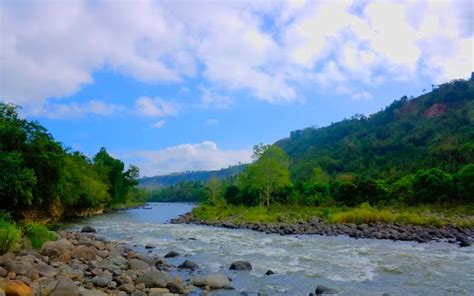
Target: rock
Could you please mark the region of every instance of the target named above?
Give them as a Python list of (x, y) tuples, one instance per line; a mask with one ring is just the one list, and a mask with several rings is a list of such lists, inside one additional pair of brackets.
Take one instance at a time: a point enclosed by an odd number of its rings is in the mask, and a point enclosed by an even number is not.
[(169, 292), (177, 294), (183, 294), (185, 290), (183, 284), (175, 281), (176, 282), (172, 282), (168, 283), (166, 287), (169, 291)]
[(97, 249), (96, 248), (92, 246), (87, 246), (81, 245), (77, 247), (72, 254), (72, 257), (89, 261), (95, 259), (97, 253)]
[(153, 249), (157, 247), (157, 245), (153, 243), (147, 243), (145, 246), (146, 249)]
[(107, 294), (99, 290), (93, 289), (86, 289), (81, 287), (79, 288), (80, 292), (80, 295), (83, 296), (107, 296)]
[(0, 277), (6, 277), (7, 273), (8, 274), (7, 270), (6, 270), (2, 267), (0, 267)]
[(32, 265), (32, 269), (38, 272), (39, 276), (44, 277), (53, 277), (57, 275), (58, 273), (58, 271), (53, 267), (44, 263), (40, 263), (38, 264), (34, 264)]
[(118, 283), (123, 284), (132, 283), (132, 281), (133, 281), (131, 277), (125, 274), (124, 274), (117, 276), (116, 280)]
[(458, 238), (460, 248), (461, 247), (468, 247), (472, 245), (472, 243), (468, 238), (462, 237), (460, 238)]
[(165, 272), (155, 270), (151, 270), (146, 272), (142, 274), (137, 278), (136, 283), (144, 283), (147, 288), (159, 287), (164, 288), (166, 287), (169, 282), (173, 281), (172, 277), (167, 273)]
[(117, 296), (128, 296), (128, 294), (127, 293), (123, 291), (119, 291), (117, 294)]
[(318, 285), (315, 290), (315, 294), (318, 295), (335, 294), (338, 292), (336, 290), (322, 285)]
[(215, 273), (217, 274), (212, 274), (206, 277), (206, 284), (212, 289), (216, 289), (231, 288), (230, 282), (226, 275), (225, 275), (221, 273)]
[(150, 268), (150, 265), (144, 261), (143, 261), (139, 259), (132, 259), (128, 260), (129, 269), (134, 270), (145, 270)]
[(31, 264), (28, 262), (21, 262), (9, 260), (4, 265), (5, 269), (9, 272), (7, 273), (14, 273), (17, 275), (26, 275), (31, 268)]
[(105, 250), (98, 250), (97, 253), (98, 256), (102, 258), (104, 258), (108, 257), (109, 253), (109, 251)]
[(107, 284), (107, 288), (111, 289), (115, 289), (117, 286), (117, 282), (113, 281), (112, 281)]
[(163, 296), (168, 295), (166, 294), (170, 292), (167, 288), (151, 288), (149, 291), (149, 296)]
[(83, 233), (96, 233), (96, 229), (91, 226), (87, 225), (88, 226), (84, 226), (81, 231)]
[(132, 293), (131, 292), (131, 296), (147, 296), (147, 294), (141, 291), (137, 290), (135, 291)]
[(109, 252), (109, 257), (118, 257), (122, 256), (125, 251), (124, 247), (122, 246), (119, 246), (115, 247), (111, 250)]
[(252, 266), (248, 261), (238, 260), (239, 261), (234, 261), (231, 265), (229, 269), (230, 270), (239, 270), (250, 271), (252, 270)]
[(102, 274), (98, 275), (92, 279), (93, 284), (99, 287), (107, 287), (107, 286), (112, 279), (113, 278), (111, 273), (108, 271), (104, 271)]
[(195, 270), (199, 268), (199, 266), (193, 261), (189, 260), (185, 260), (183, 263), (178, 266), (178, 268), (185, 269)]
[(271, 275), (275, 274), (275, 272), (269, 269), (269, 270), (266, 271), (265, 275), (268, 275), (266, 276)]
[(134, 287), (133, 283), (126, 283), (119, 286), (119, 290), (123, 291), (129, 294), (130, 294), (135, 291), (135, 285)]
[(171, 251), (167, 253), (164, 257), (165, 258), (171, 258), (176, 257), (181, 255), (179, 253), (174, 251)]
[(143, 283), (140, 283), (136, 284), (135, 288), (139, 290), (145, 290), (146, 288), (145, 284)]
[(207, 279), (203, 276), (191, 276), (189, 280), (192, 285), (199, 287), (206, 286), (207, 284)]
[(17, 280), (8, 280), (3, 287), (4, 293), (8, 296), (29, 296), (33, 295), (33, 292), (31, 288), (21, 281)]
[(51, 259), (53, 259), (57, 258), (63, 261), (68, 261), (68, 256), (70, 252), (74, 249), (74, 246), (69, 240), (65, 239), (59, 239), (61, 240), (45, 242), (42, 247), (41, 252), (41, 254), (45, 255)]
[(51, 296), (79, 296), (80, 294), (79, 287), (75, 285), (73, 281), (69, 279), (60, 279), (51, 294)]

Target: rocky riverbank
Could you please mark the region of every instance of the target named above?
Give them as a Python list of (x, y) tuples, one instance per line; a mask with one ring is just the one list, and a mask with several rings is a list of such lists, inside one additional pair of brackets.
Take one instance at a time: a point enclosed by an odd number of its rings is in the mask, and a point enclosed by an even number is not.
[[(168, 263), (166, 258), (181, 256), (177, 253), (172, 251), (162, 257), (156, 256), (149, 256), (137, 252), (119, 242), (111, 242), (94, 234), (95, 230), (91, 227), (84, 227), (81, 233), (59, 232), (60, 240), (45, 243), (40, 250), (24, 250), (14, 253), (7, 253), (0, 256), (0, 295), (12, 295), (23, 296), (32, 295), (75, 296), (125, 295), (141, 296), (202, 295), (212, 290), (225, 289), (232, 289), (231, 280), (223, 273), (204, 274), (200, 270), (198, 264), (190, 260), (185, 260), (178, 266), (174, 266)], [(238, 261), (229, 263), (229, 270), (251, 270), (253, 266), (248, 262)], [(150, 244), (144, 248), (152, 249), (157, 246)]]
[(312, 218), (309, 222), (300, 222), (296, 224), (280, 223), (237, 223), (225, 221), (205, 221), (197, 219), (190, 212), (171, 220), (170, 223), (179, 224), (192, 224), (203, 225), (236, 229), (247, 229), (267, 233), (273, 233), (283, 235), (324, 235), (329, 236), (346, 235), (353, 238), (387, 239), (397, 241), (415, 241), (421, 243), (426, 243), (432, 241), (444, 241), (450, 243), (457, 244), (461, 247), (467, 247), (472, 245), (474, 237), (474, 227), (468, 228), (462, 228), (450, 226), (441, 227), (427, 226), (408, 225), (396, 223), (390, 223), (372, 222), (367, 224), (339, 223), (328, 223), (316, 217)]

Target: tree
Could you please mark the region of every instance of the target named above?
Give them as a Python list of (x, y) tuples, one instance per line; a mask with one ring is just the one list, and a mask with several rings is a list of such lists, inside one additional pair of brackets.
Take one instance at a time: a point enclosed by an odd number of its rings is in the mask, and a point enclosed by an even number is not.
[(468, 164), (470, 165), (465, 165), (456, 175), (456, 181), (458, 192), (459, 197), (467, 201), (474, 201), (474, 164)]
[(289, 159), (283, 150), (276, 146), (264, 146), (260, 145), (255, 147), (254, 148), (254, 159), (258, 159), (254, 163), (245, 169), (241, 181), (245, 187), (257, 189), (259, 195), (260, 205), (266, 204), (267, 208), (270, 205), (273, 194), (279, 190), (291, 184), (288, 168), (289, 164)]
[(213, 176), (207, 181), (205, 185), (207, 201), (211, 204), (213, 205), (217, 205), (223, 202), (224, 201), (222, 197), (223, 191), (223, 185), (222, 183), (217, 177)]
[(417, 203), (424, 202), (430, 203), (437, 202), (449, 201), (450, 198), (453, 197), (454, 191), (453, 184), (453, 180), (452, 176), (438, 169), (430, 169), (428, 170), (422, 170), (418, 171), (414, 178), (412, 186), (413, 194), (413, 202)]

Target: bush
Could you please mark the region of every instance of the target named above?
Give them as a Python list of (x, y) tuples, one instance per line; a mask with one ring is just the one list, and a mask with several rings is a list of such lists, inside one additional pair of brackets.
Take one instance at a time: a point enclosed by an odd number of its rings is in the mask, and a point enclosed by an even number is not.
[(4, 215), (0, 215), (0, 254), (5, 253), (13, 249), (20, 240), (22, 235), (21, 229), (16, 226), (14, 222), (11, 221), (8, 217)]
[(26, 235), (31, 243), (31, 244), (33, 248), (38, 249), (42, 247), (43, 243), (48, 242), (46, 241), (56, 240), (58, 236), (55, 232), (51, 231), (45, 226), (41, 224), (29, 222), (26, 223), (22, 225), (22, 226)]
[(363, 203), (360, 207), (351, 209), (347, 211), (333, 214), (330, 218), (330, 222), (341, 223), (354, 223), (359, 224), (379, 221), (382, 222), (393, 222), (395, 219), (395, 215), (391, 211), (387, 210), (378, 210), (373, 208), (367, 203)]
[(449, 201), (449, 199), (455, 195), (453, 180), (452, 176), (438, 169), (430, 169), (428, 170), (418, 171), (414, 178), (412, 186), (413, 196), (412, 203), (421, 203), (425, 202), (427, 203), (442, 202)]
[(474, 201), (474, 164), (470, 164), (465, 166), (456, 174), (456, 183), (459, 197), (467, 201)]

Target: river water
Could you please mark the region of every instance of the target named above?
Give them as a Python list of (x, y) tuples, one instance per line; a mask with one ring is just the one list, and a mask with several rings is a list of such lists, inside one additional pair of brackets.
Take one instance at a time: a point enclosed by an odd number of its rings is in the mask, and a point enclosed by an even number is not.
[[(301, 236), (282, 236), (275, 234), (266, 234), (249, 230), (238, 230), (204, 226), (167, 224), (169, 220), (192, 209), (193, 204), (175, 203), (151, 203), (152, 209), (131, 209), (80, 220), (65, 226), (70, 230), (78, 230), (86, 224), (93, 226), (101, 236), (114, 240), (122, 240), (144, 252), (149, 252), (142, 247), (148, 243), (155, 243), (158, 247), (151, 253), (162, 256), (173, 249), (183, 255), (167, 261), (178, 266), (185, 258), (195, 261), (203, 274), (214, 272), (224, 272), (232, 279), (233, 291), (215, 291), (210, 295), (240, 295), (244, 291), (251, 295), (256, 295), (259, 291), (271, 295), (308, 295), (320, 284), (335, 288), (343, 295), (381, 295), (385, 293), (392, 295), (474, 295), (474, 247), (460, 248), (452, 244), (436, 242), (425, 244), (419, 244), (415, 242), (394, 242), (387, 240), (361, 239), (357, 240), (345, 236), (327, 237), (317, 235)], [(253, 266), (252, 272), (233, 272), (227, 270), (231, 262), (240, 259), (250, 261)], [(269, 268), (277, 274), (270, 276), (263, 276)]]

